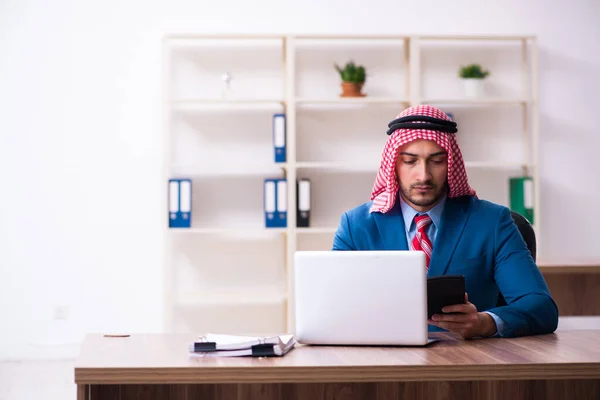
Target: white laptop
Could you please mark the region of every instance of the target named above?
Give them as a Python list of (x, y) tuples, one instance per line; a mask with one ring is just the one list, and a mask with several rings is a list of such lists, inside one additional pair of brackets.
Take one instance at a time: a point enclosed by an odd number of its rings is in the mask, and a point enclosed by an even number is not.
[(295, 255), (294, 272), (295, 333), (297, 341), (303, 344), (338, 345), (376, 345), (421, 346), (436, 341), (428, 338), (427, 309), (427, 282), (425, 253), (418, 251), (297, 251)]

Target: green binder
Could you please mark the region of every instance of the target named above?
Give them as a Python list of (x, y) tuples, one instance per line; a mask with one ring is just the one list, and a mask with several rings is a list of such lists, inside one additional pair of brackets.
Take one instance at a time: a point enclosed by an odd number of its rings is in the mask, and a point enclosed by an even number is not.
[(529, 220), (530, 224), (534, 224), (534, 202), (533, 181), (532, 177), (516, 177), (514, 178), (510, 178), (509, 192), (510, 200), (510, 208), (511, 210), (520, 214)]

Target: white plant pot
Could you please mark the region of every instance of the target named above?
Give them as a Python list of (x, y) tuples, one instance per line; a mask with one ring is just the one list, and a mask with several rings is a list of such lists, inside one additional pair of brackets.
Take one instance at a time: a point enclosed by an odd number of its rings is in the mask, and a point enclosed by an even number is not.
[(463, 78), (463, 81), (465, 93), (466, 96), (472, 98), (478, 98), (483, 96), (484, 92), (484, 80), (476, 78)]

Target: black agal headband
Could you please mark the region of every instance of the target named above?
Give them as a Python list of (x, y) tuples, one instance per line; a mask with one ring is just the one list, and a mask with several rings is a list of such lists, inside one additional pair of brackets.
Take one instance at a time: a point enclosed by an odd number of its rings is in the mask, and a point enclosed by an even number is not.
[(455, 133), (458, 131), (456, 127), (457, 126), (456, 122), (428, 116), (412, 115), (398, 118), (389, 123), (387, 134), (388, 135), (399, 129), (423, 129), (448, 133)]

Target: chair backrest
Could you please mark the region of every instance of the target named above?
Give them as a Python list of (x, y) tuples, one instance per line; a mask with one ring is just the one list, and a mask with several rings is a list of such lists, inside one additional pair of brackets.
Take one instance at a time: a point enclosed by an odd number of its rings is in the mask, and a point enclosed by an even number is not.
[(511, 211), (512, 217), (531, 254), (532, 258), (536, 261), (536, 239), (535, 232), (531, 224), (525, 217), (518, 213)]
[[(514, 221), (529, 250), (534, 261), (536, 261), (536, 239), (535, 232), (530, 222), (523, 216), (517, 212), (511, 211), (511, 214)], [(506, 305), (506, 302), (501, 293), (499, 293), (498, 301), (497, 306), (501, 306)]]

